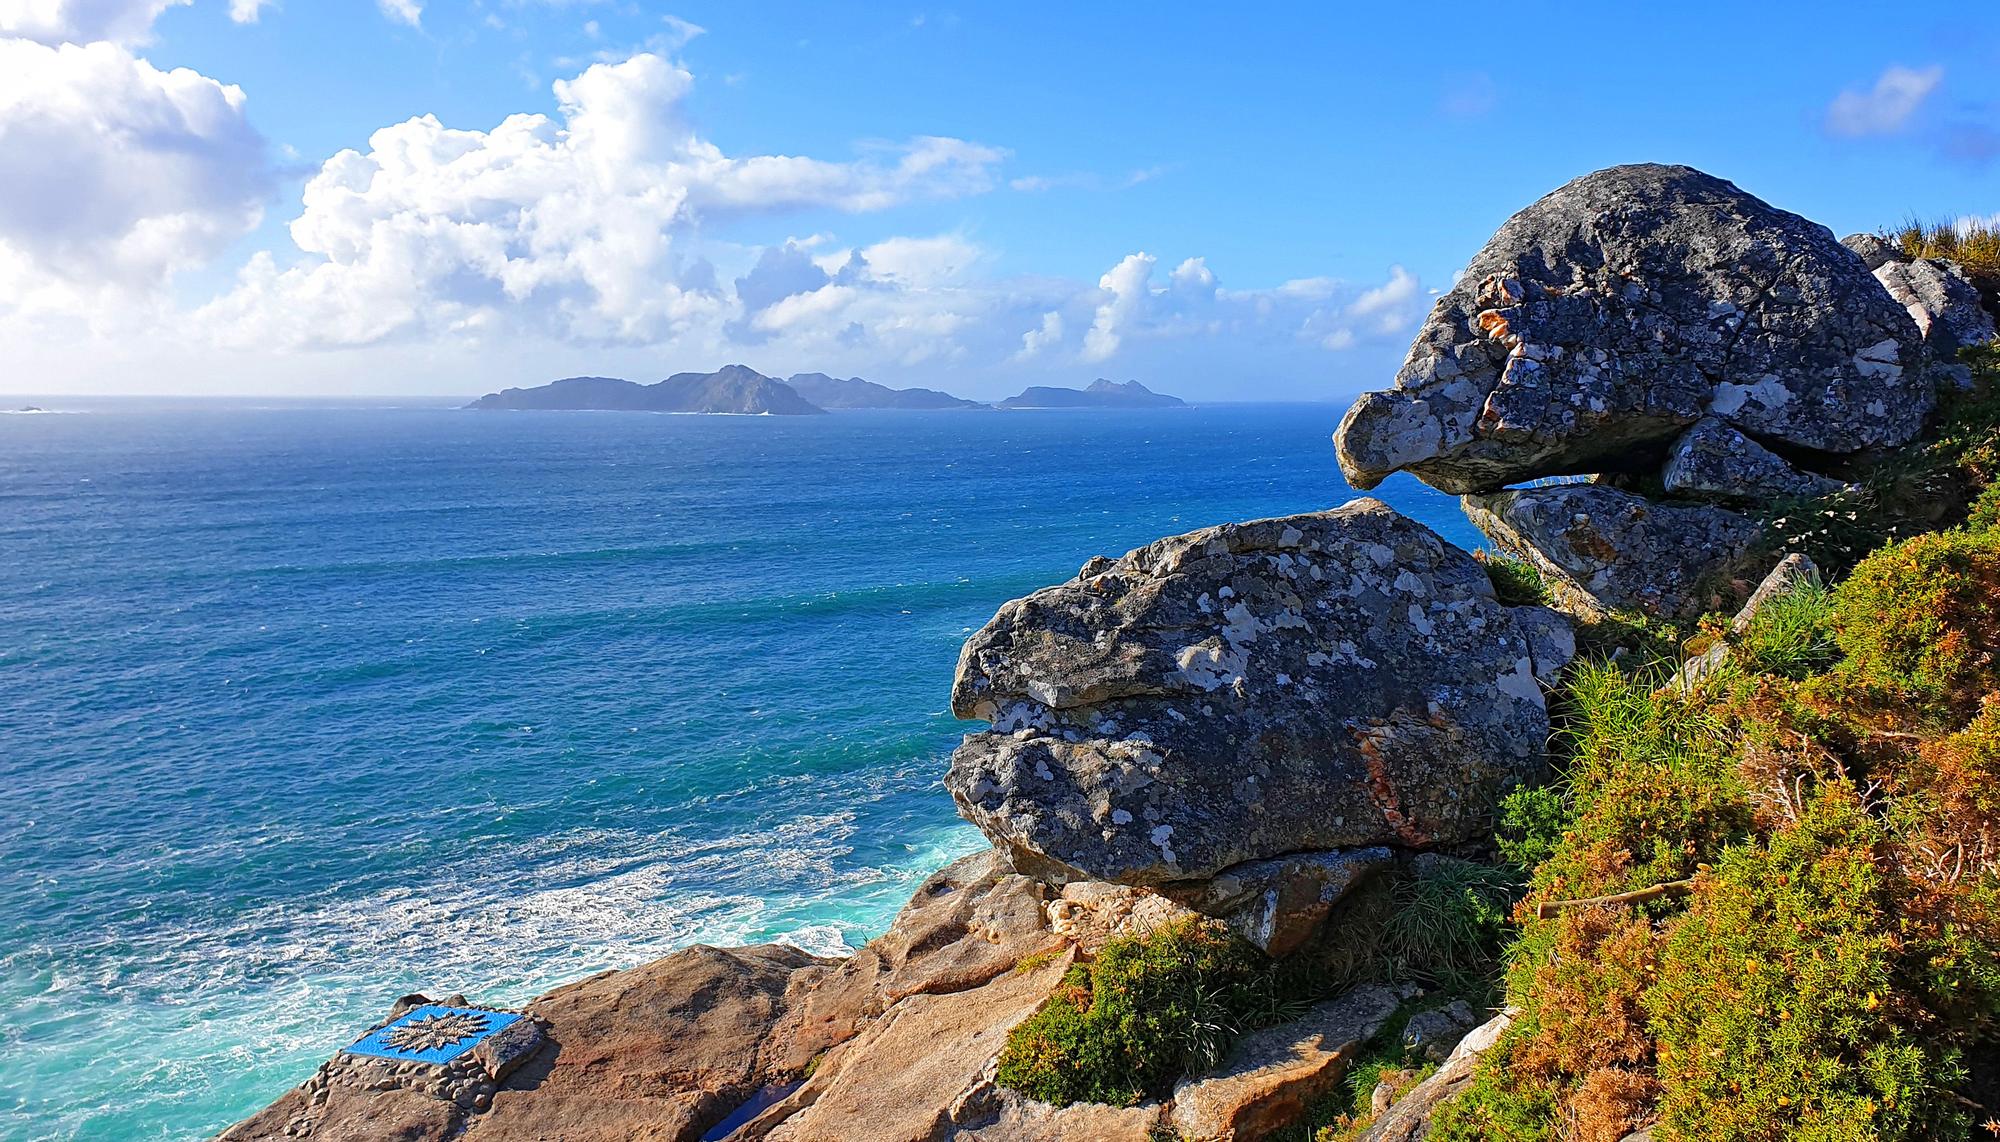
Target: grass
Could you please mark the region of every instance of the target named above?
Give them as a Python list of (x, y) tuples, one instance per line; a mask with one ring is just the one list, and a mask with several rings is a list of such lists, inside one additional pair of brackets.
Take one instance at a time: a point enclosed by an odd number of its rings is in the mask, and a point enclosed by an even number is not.
[(1482, 565), (1493, 585), (1498, 602), (1508, 606), (1546, 604), (1551, 600), (1550, 591), (1539, 568), (1520, 558), (1481, 549), (1473, 554)]

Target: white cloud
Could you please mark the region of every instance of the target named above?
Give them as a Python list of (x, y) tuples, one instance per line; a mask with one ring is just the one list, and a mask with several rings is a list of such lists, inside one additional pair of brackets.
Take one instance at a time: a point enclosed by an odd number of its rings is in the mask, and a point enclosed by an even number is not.
[[(735, 217), (796, 209), (876, 210), (917, 198), (971, 193), (988, 187), (1003, 152), (955, 139), (926, 137), (846, 163), (793, 156), (730, 157), (697, 135), (679, 111), (693, 77), (659, 55), (641, 54), (616, 64), (600, 64), (554, 86), (559, 116), (513, 115), (490, 131), (453, 130), (426, 115), (375, 131), (365, 152), (343, 150), (307, 182), (291, 235), (307, 259), (286, 268), (268, 256), (247, 267), (239, 287), (201, 314), (225, 339), (240, 343), (358, 344), (428, 330), (479, 330), (498, 320), (541, 323), (552, 335), (589, 341), (646, 342), (731, 319), (736, 329), (769, 335), (830, 306), (828, 297), (769, 316), (755, 312), (821, 285), (824, 272), (796, 249), (739, 280), (751, 296), (736, 313), (693, 246), (704, 224)], [(956, 239), (897, 240), (862, 250), (868, 284), (929, 287), (970, 265), (970, 246)], [(791, 274), (773, 286), (758, 275)]]
[(265, 142), (245, 119), (243, 91), (183, 68), (163, 72), (111, 42), (51, 47), (18, 39), (0, 41), (0, 312), (44, 311), (85, 304), (101, 289), (143, 291), (160, 286), (174, 272), (206, 261), (257, 224), (270, 183)]
[(1129, 254), (1101, 277), (1098, 288), (1105, 296), (1096, 309), (1091, 326), (1085, 333), (1081, 358), (1087, 361), (1105, 361), (1119, 350), (1126, 330), (1141, 317), (1148, 298), (1150, 279), (1158, 259), (1144, 252)]
[(421, 28), (422, 3), (418, 0), (377, 0), (378, 7), (384, 16), (395, 22), (414, 28)]
[(1065, 334), (1065, 323), (1061, 312), (1052, 310), (1044, 313), (1039, 326), (1024, 333), (1021, 338), (1021, 348), (1015, 356), (1016, 360), (1027, 360), (1059, 346)]
[(1833, 134), (1852, 137), (1893, 134), (1902, 128), (1943, 79), (1944, 68), (1935, 65), (1921, 70), (1892, 65), (1884, 71), (1870, 90), (1849, 89), (1841, 92), (1828, 107), (1825, 118), (1826, 129)]
[(149, 42), (154, 21), (170, 7), (189, 3), (193, 0), (0, 0), (0, 35), (19, 37), (50, 45), (104, 41), (133, 45)]
[(229, 10), (230, 18), (235, 22), (241, 24), (258, 22), (261, 10), (274, 0), (230, 0)]

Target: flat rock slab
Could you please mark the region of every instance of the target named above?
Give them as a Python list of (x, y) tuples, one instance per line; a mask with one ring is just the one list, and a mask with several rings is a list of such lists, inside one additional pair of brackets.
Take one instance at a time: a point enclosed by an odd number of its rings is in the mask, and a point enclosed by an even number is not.
[(1534, 654), (1555, 644), (1531, 639), (1476, 559), (1378, 501), (1364, 498), (1332, 511), (1209, 528), (1156, 542), (1116, 561), (1097, 559), (1075, 580), (1010, 603), (964, 647), (953, 692), (953, 712), (994, 723), (991, 730), (966, 736), (945, 779), (962, 815), (1012, 852), (1017, 867), (1038, 877), (1152, 885), (1210, 877), (1235, 864), (1298, 852), (1389, 845), (1425, 847), (1487, 836), (1495, 799), (1543, 769), (1548, 719)]
[(1500, 548), (1537, 566), (1559, 605), (1577, 614), (1592, 615), (1630, 609), (1663, 619), (1689, 618), (1734, 602), (1749, 592), (1747, 583), (1737, 592), (1736, 583), (1760, 572), (1762, 526), (1747, 516), (1709, 505), (1659, 503), (1602, 484), (1568, 484), (1463, 498), (1468, 518)]
[(1572, 181), (1508, 219), (1432, 311), (1389, 390), (1365, 394), (1350, 408), (1336, 435), (1340, 464), (1355, 488), (1368, 488), (1404, 469), (1449, 493), (1482, 494), (1537, 477), (1602, 471), (1659, 448), (1704, 416), (1717, 416), (1750, 436), (1822, 452), (1846, 453), (1907, 442), (1917, 435), (1935, 401), (1929, 359), (1916, 324), (1861, 260), (1822, 226), (1774, 208), (1732, 184), (1688, 167), (1643, 164), (1608, 168)]
[(1240, 1040), (1223, 1065), (1211, 1074), (1181, 1082), (1175, 1090), (1171, 1122), (1184, 1138), (1213, 1142), (1257, 1139), (1300, 1120), (1309, 1104), (1333, 1088), (1341, 1078), (1354, 1051), (1378, 1029), (1398, 1007), (1397, 995), (1387, 989), (1370, 987), (1316, 1006), (1303, 1019), (1253, 1033)]
[(1470, 1084), (1480, 1057), (1495, 1044), (1512, 1024), (1513, 1012), (1500, 1013), (1465, 1035), (1436, 1073), (1403, 1094), (1361, 1137), (1360, 1142), (1422, 1142), (1429, 1137), (1437, 1108)]

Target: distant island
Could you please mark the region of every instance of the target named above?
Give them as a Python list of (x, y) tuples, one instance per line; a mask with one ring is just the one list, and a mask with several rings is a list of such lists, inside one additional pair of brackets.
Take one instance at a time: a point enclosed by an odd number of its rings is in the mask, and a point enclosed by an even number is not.
[(944, 409), (991, 409), (990, 405), (957, 397), (937, 390), (922, 388), (895, 389), (857, 377), (838, 379), (823, 373), (802, 373), (791, 376), (786, 383), (807, 400), (825, 409), (902, 409), (921, 410)]
[(1018, 395), (999, 402), (1001, 409), (1070, 409), (1083, 408), (1118, 409), (1186, 407), (1185, 401), (1173, 396), (1153, 392), (1136, 380), (1117, 383), (1100, 377), (1084, 390), (1047, 386), (1031, 386)]
[(621, 379), (587, 376), (566, 378), (535, 388), (512, 388), (481, 397), (466, 407), (478, 409), (605, 410), (758, 415), (822, 414), (825, 410), (804, 398), (788, 385), (742, 365), (730, 365), (711, 373), (679, 373), (649, 386)]
[(590, 376), (570, 377), (532, 388), (512, 388), (482, 396), (465, 407), (484, 410), (580, 410), (763, 415), (811, 415), (836, 410), (883, 409), (924, 410), (985, 409), (1116, 409), (1186, 407), (1179, 398), (1153, 392), (1135, 380), (1118, 384), (1101, 378), (1084, 390), (1036, 385), (993, 406), (927, 388), (895, 389), (857, 377), (841, 379), (822, 373), (800, 373), (783, 382), (736, 363), (711, 373), (682, 372), (650, 385), (617, 378)]

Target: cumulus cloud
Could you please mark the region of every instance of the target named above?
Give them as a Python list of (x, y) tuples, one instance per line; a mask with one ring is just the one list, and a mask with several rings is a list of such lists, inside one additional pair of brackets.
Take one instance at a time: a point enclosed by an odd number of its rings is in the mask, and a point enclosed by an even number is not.
[(254, 23), (258, 22), (261, 10), (274, 0), (230, 0), (229, 13), (232, 20), (238, 24)]
[(1115, 354), (1121, 345), (1125, 332), (1142, 318), (1148, 299), (1149, 283), (1158, 259), (1144, 251), (1126, 256), (1099, 279), (1098, 288), (1104, 296), (1096, 308), (1092, 323), (1084, 336), (1082, 358), (1087, 361), (1103, 361)]
[(412, 28), (421, 28), (422, 4), (417, 0), (377, 0), (378, 7), (383, 14), (393, 22), (404, 24)]
[(244, 92), (184, 68), (163, 72), (112, 42), (51, 47), (24, 39), (0, 40), (0, 310), (46, 309), (104, 288), (140, 290), (160, 285), (174, 272), (205, 261), (257, 225), (270, 184), (265, 143), (245, 118)]
[(1945, 71), (1941, 66), (1913, 69), (1897, 65), (1887, 67), (1870, 90), (1850, 89), (1841, 92), (1828, 107), (1825, 118), (1826, 129), (1832, 134), (1853, 137), (1893, 134), (1901, 129), (1941, 82)]
[(1053, 310), (1042, 314), (1040, 325), (1022, 334), (1021, 347), (1015, 356), (1016, 361), (1031, 359), (1057, 347), (1061, 344), (1065, 333), (1065, 323), (1061, 312)]
[(106, 41), (129, 45), (142, 44), (150, 40), (154, 21), (168, 8), (189, 3), (193, 0), (0, 0), (0, 35), (19, 37), (50, 45)]
[[(666, 338), (693, 322), (733, 321), (735, 329), (771, 331), (793, 318), (758, 312), (829, 283), (804, 249), (775, 247), (738, 282), (742, 306), (714, 291), (689, 246), (707, 223), (757, 214), (799, 209), (877, 210), (914, 199), (972, 193), (988, 188), (1003, 152), (954, 138), (924, 137), (844, 162), (793, 156), (730, 156), (697, 135), (680, 111), (693, 77), (665, 58), (646, 52), (554, 84), (558, 115), (515, 114), (489, 131), (450, 129), (429, 115), (377, 130), (364, 151), (342, 151), (308, 181), (291, 237), (307, 258), (286, 268), (267, 258), (252, 262), (236, 290), (206, 308), (202, 316), (230, 340), (252, 343), (271, 338), (308, 344), (359, 344), (429, 328), (478, 329), (505, 311), (510, 322), (540, 322), (554, 335), (595, 341), (642, 342)], [(928, 245), (884, 245), (875, 251), (887, 276), (935, 275), (961, 251), (934, 241)], [(303, 325), (297, 316), (305, 305), (324, 308), (322, 319)]]

